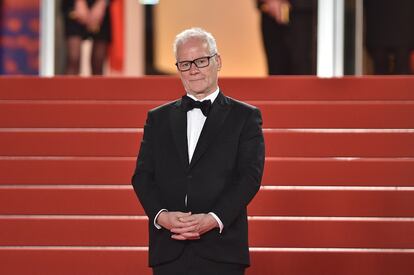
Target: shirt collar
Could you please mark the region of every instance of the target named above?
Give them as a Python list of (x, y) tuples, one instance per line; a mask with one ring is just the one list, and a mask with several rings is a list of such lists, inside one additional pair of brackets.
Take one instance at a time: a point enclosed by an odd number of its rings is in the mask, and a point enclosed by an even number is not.
[(211, 100), (211, 102), (212, 104), (217, 97), (219, 93), (219, 86), (215, 91), (201, 100), (198, 99), (192, 95), (188, 93), (187, 92), (187, 96), (188, 96), (194, 100), (197, 101)]

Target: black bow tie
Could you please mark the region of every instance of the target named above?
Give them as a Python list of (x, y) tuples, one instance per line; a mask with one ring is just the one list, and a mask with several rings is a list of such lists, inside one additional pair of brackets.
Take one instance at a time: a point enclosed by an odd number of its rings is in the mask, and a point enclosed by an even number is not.
[(200, 101), (196, 101), (186, 95), (182, 97), (182, 105), (183, 109), (187, 112), (195, 108), (199, 108), (203, 114), (203, 115), (207, 117), (210, 111), (211, 107), (211, 101), (209, 100)]

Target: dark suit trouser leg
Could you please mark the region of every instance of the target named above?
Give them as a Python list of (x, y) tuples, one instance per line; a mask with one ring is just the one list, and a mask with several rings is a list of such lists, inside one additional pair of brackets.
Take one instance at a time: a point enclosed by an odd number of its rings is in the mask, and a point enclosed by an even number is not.
[(409, 48), (401, 47), (397, 47), (395, 50), (395, 61), (394, 74), (400, 75), (401, 74), (411, 74), (410, 61), (410, 56), (411, 52)]
[(291, 21), (288, 25), (281, 25), (276, 22), (275, 19), (266, 14), (262, 13), (261, 24), (261, 28), (269, 75), (310, 75), (314, 73), (313, 56), (313, 14), (310, 12), (301, 12), (293, 13)]
[(374, 70), (374, 74), (379, 75), (385, 75), (390, 74), (390, 71), (388, 57), (388, 51), (383, 47), (377, 47), (373, 48), (368, 49), (372, 57), (373, 61)]
[(284, 75), (289, 74), (289, 62), (287, 53), (288, 49), (287, 49), (284, 41), (286, 36), (288, 32), (288, 27), (277, 24), (273, 18), (266, 14), (262, 12), (261, 23), (261, 27), (263, 43), (266, 56), (268, 71), (268, 75)]
[(189, 245), (180, 257), (172, 262), (161, 265), (153, 268), (153, 275), (244, 275), (245, 266), (236, 264), (232, 264), (222, 263), (212, 261), (199, 257)]
[(289, 49), (290, 71), (291, 75), (310, 75), (314, 73), (313, 54), (313, 15), (311, 11), (300, 11), (292, 13), (291, 18), (289, 29), (289, 36), (286, 43)]

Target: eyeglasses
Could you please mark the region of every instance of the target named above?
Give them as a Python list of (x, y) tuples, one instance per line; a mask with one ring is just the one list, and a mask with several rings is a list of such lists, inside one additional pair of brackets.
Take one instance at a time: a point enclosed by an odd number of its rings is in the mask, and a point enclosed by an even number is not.
[(211, 58), (217, 55), (217, 53), (213, 54), (214, 55), (198, 58), (191, 61), (186, 61), (176, 62), (175, 65), (177, 66), (178, 70), (182, 72), (190, 70), (192, 64), (194, 63), (197, 68), (203, 68), (209, 66)]

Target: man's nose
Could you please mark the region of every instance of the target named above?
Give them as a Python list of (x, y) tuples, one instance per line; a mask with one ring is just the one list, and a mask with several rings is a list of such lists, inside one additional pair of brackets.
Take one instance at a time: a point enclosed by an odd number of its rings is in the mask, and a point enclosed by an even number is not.
[(198, 67), (197, 67), (195, 63), (191, 63), (190, 68), (190, 73), (193, 74), (198, 73), (200, 71)]

